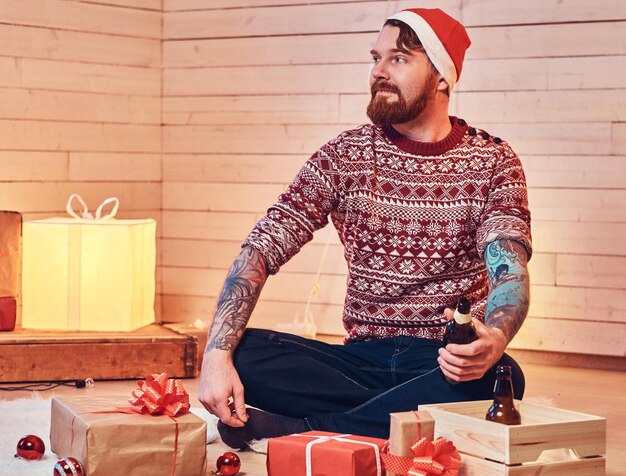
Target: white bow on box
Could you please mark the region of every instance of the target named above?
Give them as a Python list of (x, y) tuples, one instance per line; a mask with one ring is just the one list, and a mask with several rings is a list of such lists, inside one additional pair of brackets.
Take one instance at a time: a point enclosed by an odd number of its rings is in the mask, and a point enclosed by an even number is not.
[[(113, 219), (117, 214), (119, 207), (119, 199), (116, 197), (111, 197), (106, 199), (100, 204), (96, 210), (95, 216), (88, 211), (88, 207), (83, 199), (79, 194), (73, 193), (69, 198), (66, 206), (66, 210), (69, 215), (77, 219), (90, 220), (106, 220)], [(73, 208), (72, 203), (74, 199), (78, 200), (82, 207), (82, 211), (80, 211), (80, 216)], [(102, 215), (103, 208), (112, 203), (114, 204), (111, 210), (108, 214)]]

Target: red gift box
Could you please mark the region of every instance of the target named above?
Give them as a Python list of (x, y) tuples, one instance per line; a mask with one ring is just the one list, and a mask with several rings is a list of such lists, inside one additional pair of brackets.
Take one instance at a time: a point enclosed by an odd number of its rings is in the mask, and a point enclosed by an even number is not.
[(387, 440), (376, 438), (319, 431), (308, 432), (270, 439), (268, 444), (267, 457), (267, 466), (268, 476), (381, 476), (385, 473), (380, 457), (380, 453)]
[(16, 302), (15, 298), (11, 297), (0, 297), (0, 331), (10, 331), (14, 330), (15, 326), (16, 318)]

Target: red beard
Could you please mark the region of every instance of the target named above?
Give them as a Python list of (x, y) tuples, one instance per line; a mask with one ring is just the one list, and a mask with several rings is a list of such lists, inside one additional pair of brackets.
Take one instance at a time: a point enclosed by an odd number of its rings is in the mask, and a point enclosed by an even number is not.
[[(397, 86), (382, 80), (375, 82), (371, 87), (371, 92), (372, 96), (369, 104), (367, 108), (367, 115), (374, 124), (381, 126), (389, 126), (395, 124), (401, 124), (417, 118), (423, 112), (434, 93), (429, 92), (434, 89), (434, 85), (437, 79), (435, 75), (429, 75), (422, 91), (411, 103), (408, 103)], [(390, 100), (388, 96), (380, 96), (376, 93), (380, 91), (389, 91), (397, 96), (397, 100)]]

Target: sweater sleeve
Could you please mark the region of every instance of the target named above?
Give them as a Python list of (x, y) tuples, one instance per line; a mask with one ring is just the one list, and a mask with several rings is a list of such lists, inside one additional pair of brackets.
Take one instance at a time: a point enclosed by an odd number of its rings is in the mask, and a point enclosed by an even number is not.
[(532, 244), (526, 182), (524, 173), (520, 159), (506, 143), (502, 143), (499, 148), (502, 154), (497, 159), (486, 204), (477, 231), (476, 241), (479, 255), (483, 257), (485, 249), (489, 243), (502, 239), (509, 239), (519, 242), (525, 247), (529, 260), (532, 253)]
[(267, 212), (243, 242), (242, 246), (250, 246), (260, 253), (265, 259), (270, 274), (276, 274), (280, 268), (284, 264), (300, 250), (302, 246), (312, 240), (314, 232), (327, 225), (329, 213), (337, 207), (339, 200), (338, 185), (339, 187), (338, 157), (333, 140), (320, 149), (306, 162), (285, 192), (280, 195), (277, 201)]

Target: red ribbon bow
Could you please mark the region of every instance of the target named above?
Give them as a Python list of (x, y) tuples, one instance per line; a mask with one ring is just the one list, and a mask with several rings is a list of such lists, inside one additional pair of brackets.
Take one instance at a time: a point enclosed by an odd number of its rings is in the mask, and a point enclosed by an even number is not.
[(457, 476), (461, 465), (461, 460), (460, 455), (453, 443), (440, 436), (433, 442), (423, 438), (416, 442), (411, 448), (414, 457), (403, 457), (397, 456), (387, 453), (381, 454), (387, 471), (407, 476)]
[(163, 414), (171, 417), (188, 412), (190, 408), (189, 397), (183, 386), (182, 381), (178, 379), (169, 379), (166, 373), (147, 375), (145, 381), (141, 380), (137, 382), (139, 387), (132, 392), (133, 397), (128, 400), (130, 404), (132, 411), (142, 414), (158, 415)]

